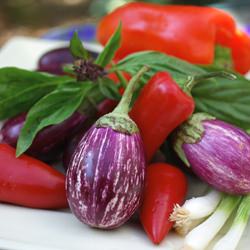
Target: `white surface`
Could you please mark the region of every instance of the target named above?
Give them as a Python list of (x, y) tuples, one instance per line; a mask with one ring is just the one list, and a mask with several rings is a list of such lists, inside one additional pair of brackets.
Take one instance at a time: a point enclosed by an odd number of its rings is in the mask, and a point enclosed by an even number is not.
[[(155, 246), (150, 242), (140, 226), (135, 219), (123, 226), (119, 229), (110, 231), (104, 231), (89, 228), (81, 223), (68, 211), (56, 211), (38, 210), (3, 204), (0, 204), (0, 249), (13, 250), (101, 250), (149, 250), (154, 249), (177, 250), (181, 249), (183, 239), (173, 233), (171, 233), (167, 236), (160, 246)], [(58, 42), (42, 41), (34, 38), (18, 37), (10, 40), (0, 51), (0, 67), (9, 66), (14, 66), (26, 69), (36, 69), (37, 62), (41, 55), (51, 49), (59, 47), (66, 44), (65, 42)], [(250, 224), (237, 250), (245, 250), (249, 249), (250, 241)], [(204, 186), (197, 182), (197, 183), (190, 185), (189, 193), (198, 194), (204, 190)], [(97, 50), (102, 49), (97, 45), (85, 44), (86, 48)]]

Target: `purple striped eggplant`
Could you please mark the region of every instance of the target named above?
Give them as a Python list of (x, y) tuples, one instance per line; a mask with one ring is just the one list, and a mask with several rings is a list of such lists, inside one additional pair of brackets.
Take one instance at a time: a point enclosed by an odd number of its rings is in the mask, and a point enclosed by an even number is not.
[(221, 191), (232, 194), (245, 194), (250, 193), (250, 138), (248, 134), (239, 128), (203, 113), (196, 113), (187, 122), (182, 125), (176, 133), (174, 141), (174, 147), (176, 151), (186, 164), (191, 167), (194, 173), (203, 180), (215, 188)]
[(134, 87), (139, 78), (148, 69), (144, 67), (140, 70), (136, 76), (132, 78), (120, 102), (113, 112), (101, 117), (81, 139), (71, 159), (67, 173), (66, 180), (66, 189), (68, 201), (71, 209), (78, 219), (89, 226), (106, 229), (110, 229), (118, 227), (127, 221), (134, 213), (138, 207), (141, 201), (144, 184), (146, 163), (144, 150), (142, 140), (137, 126), (128, 116), (129, 107)]

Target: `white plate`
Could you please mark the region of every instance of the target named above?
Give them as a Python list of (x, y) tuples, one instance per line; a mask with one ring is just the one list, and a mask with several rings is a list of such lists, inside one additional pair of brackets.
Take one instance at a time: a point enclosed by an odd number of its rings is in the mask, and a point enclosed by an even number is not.
[[(150, 242), (139, 224), (134, 219), (117, 230), (107, 231), (92, 229), (81, 223), (68, 211), (53, 211), (24, 208), (5, 204), (0, 204), (0, 249), (17, 250), (84, 250), (100, 250), (149, 250), (154, 249), (177, 250), (181, 248), (184, 239), (171, 232), (159, 246), (155, 246)], [(60, 42), (43, 41), (38, 39), (23, 37), (17, 37), (10, 40), (0, 51), (0, 67), (9, 66), (14, 66), (26, 69), (36, 69), (38, 58), (45, 52), (51, 49), (66, 45), (68, 43)], [(250, 241), (250, 223), (245, 233), (238, 248), (240, 250), (245, 250), (249, 249)], [(204, 186), (199, 182), (195, 182), (195, 185), (191, 183), (189, 193), (195, 195), (200, 193), (204, 190)], [(85, 47), (96, 51), (100, 51), (102, 47), (88, 43)]]

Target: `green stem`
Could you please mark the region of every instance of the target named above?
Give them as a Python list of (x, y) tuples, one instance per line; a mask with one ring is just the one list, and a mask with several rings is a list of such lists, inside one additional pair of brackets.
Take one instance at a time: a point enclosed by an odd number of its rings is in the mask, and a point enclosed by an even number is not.
[(237, 79), (235, 78), (237, 77), (233, 74), (225, 71), (220, 71), (216, 72), (212, 72), (198, 75), (190, 76), (187, 81), (184, 85), (184, 91), (189, 94), (190, 94), (193, 87), (199, 82), (203, 80), (209, 79), (215, 77), (220, 77), (225, 78), (231, 80)]
[[(119, 80), (120, 82), (120, 86), (124, 88), (125, 90), (126, 88), (128, 83), (122, 72), (119, 70), (115, 70), (114, 72)], [(114, 67), (115, 65), (112, 61), (111, 65)]]
[(240, 223), (246, 224), (249, 218), (250, 214), (250, 195), (245, 195), (247, 196), (244, 196), (237, 211), (236, 216), (233, 223), (234, 224), (236, 225)]
[(241, 200), (242, 197), (241, 196), (237, 196), (224, 194), (224, 197), (223, 197), (221, 202), (217, 208), (217, 211), (221, 210), (222, 211), (228, 214), (231, 214), (236, 206), (238, 205)]
[(129, 110), (130, 103), (132, 98), (135, 87), (137, 83), (144, 73), (148, 71), (150, 69), (146, 66), (143, 66), (140, 70), (129, 82), (123, 95), (121, 100), (117, 106), (112, 113), (127, 114), (128, 114)]

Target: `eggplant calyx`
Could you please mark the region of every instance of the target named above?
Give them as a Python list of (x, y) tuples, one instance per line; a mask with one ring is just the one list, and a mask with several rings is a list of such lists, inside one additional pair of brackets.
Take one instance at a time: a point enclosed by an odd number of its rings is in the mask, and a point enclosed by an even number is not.
[(188, 120), (179, 127), (174, 136), (174, 143), (173, 141), (174, 149), (178, 155), (185, 164), (190, 168), (190, 164), (187, 159), (183, 150), (183, 144), (194, 144), (200, 141), (205, 131), (205, 129), (202, 123), (203, 121), (208, 120), (212, 120), (216, 119), (216, 118), (206, 113), (197, 113), (193, 115), (192, 115)]
[(129, 116), (125, 114), (110, 113), (106, 115), (105, 115), (98, 120), (96, 122), (96, 127), (109, 127), (116, 131), (127, 134), (131, 134), (139, 132), (139, 130), (136, 124), (133, 120), (129, 118)]

